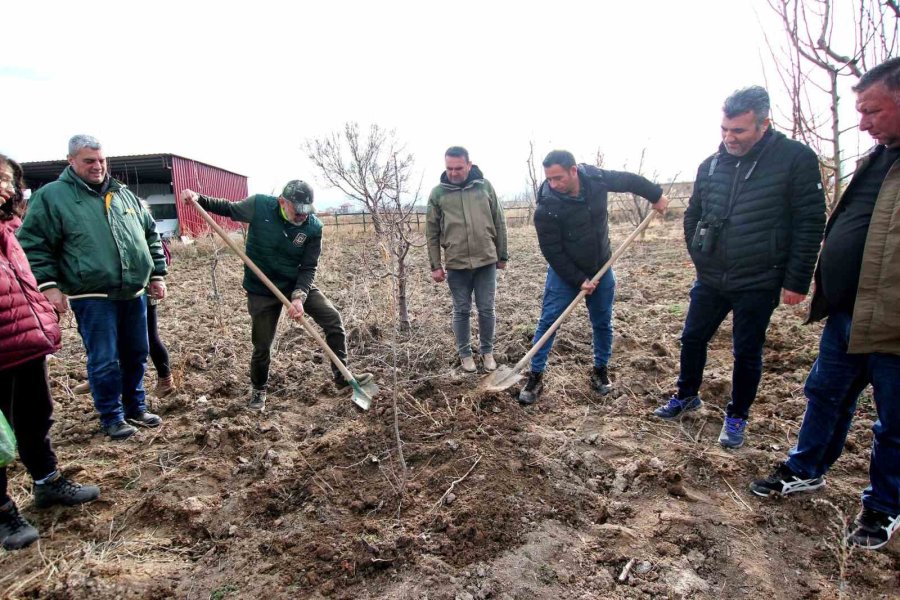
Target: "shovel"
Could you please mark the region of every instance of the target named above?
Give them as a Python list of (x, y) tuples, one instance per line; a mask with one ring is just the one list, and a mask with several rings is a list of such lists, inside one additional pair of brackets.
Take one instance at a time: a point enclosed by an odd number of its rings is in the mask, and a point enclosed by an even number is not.
[[(300, 322), (308, 334), (312, 336), (328, 357), (337, 368), (353, 390), (352, 401), (363, 410), (369, 410), (372, 398), (378, 393), (378, 388), (373, 381), (361, 386), (348, 369), (328, 346), (321, 336), (307, 320), (301, 317)], [(290, 310), (291, 302), (235, 243), (219, 225), (195, 200), (191, 199), (191, 203), (197, 210), (200, 215), (253, 272), (266, 287)]]
[[(529, 352), (517, 363), (512, 367), (501, 367), (483, 379), (481, 383), (482, 389), (493, 392), (503, 391), (516, 384), (522, 377), (521, 371), (529, 362), (538, 351), (556, 331), (567, 317), (586, 295), (586, 291), (582, 290), (539, 340), (535, 343)], [(622, 243), (603, 266), (591, 280), (591, 283), (597, 283), (608, 270), (625, 251), (633, 241), (648, 225), (656, 213), (652, 210), (638, 226)]]

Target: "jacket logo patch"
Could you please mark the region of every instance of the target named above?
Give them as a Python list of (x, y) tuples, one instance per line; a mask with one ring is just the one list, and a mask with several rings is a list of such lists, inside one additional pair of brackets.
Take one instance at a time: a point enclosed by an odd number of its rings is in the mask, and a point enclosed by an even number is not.
[(298, 233), (296, 237), (293, 240), (293, 244), (296, 246), (302, 246), (306, 240), (307, 238), (307, 234), (303, 233)]

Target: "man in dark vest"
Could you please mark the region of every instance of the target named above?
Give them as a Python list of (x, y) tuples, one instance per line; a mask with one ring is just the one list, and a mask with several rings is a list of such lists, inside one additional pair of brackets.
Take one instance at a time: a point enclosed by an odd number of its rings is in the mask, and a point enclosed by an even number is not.
[(753, 482), (750, 489), (759, 496), (785, 495), (818, 489), (825, 485), (825, 474), (842, 453), (861, 392), (870, 384), (878, 418), (874, 426), (869, 473), (870, 484), (862, 493), (862, 509), (847, 531), (847, 542), (860, 548), (877, 549), (885, 546), (900, 526), (900, 235), (897, 225), (900, 208), (900, 58), (893, 58), (868, 71), (855, 87), (861, 131), (868, 132), (879, 144), (863, 159), (829, 218), (815, 276), (815, 287), (808, 321), (827, 319), (820, 339), (819, 354), (803, 388), (808, 402), (796, 443), (785, 461), (767, 478)]
[[(185, 203), (195, 199), (206, 211), (249, 224), (246, 246), (247, 255), (291, 302), (288, 317), (298, 320), (307, 314), (323, 329), (328, 347), (346, 364), (346, 338), (340, 314), (314, 283), (321, 246), (323, 223), (314, 215), (313, 190), (305, 181), (291, 180), (284, 188), (280, 196), (254, 195), (238, 202), (207, 197), (188, 189), (182, 191), (181, 198)], [(251, 409), (264, 410), (271, 350), (283, 303), (245, 266), (243, 284), (248, 296), (248, 310), (251, 317), (253, 353), (250, 364), (251, 391), (249, 405)], [(350, 385), (332, 363), (333, 379), (339, 388)], [(357, 374), (360, 385), (373, 379), (370, 373)]]
[(733, 349), (734, 361), (731, 395), (719, 439), (721, 446), (734, 449), (743, 445), (750, 408), (755, 398), (762, 373), (762, 351), (770, 318), (780, 299), (789, 306), (803, 301), (808, 291), (825, 220), (825, 204), (817, 156), (810, 148), (773, 130), (769, 121), (769, 96), (764, 88), (753, 86), (735, 92), (724, 103), (721, 129), (722, 141), (717, 152), (701, 163), (684, 218), (684, 236), (698, 276), (690, 292), (690, 303), (681, 338), (680, 370), (677, 393), (653, 414), (670, 420), (701, 407), (699, 392), (707, 355), (707, 345), (729, 312), (733, 314)]

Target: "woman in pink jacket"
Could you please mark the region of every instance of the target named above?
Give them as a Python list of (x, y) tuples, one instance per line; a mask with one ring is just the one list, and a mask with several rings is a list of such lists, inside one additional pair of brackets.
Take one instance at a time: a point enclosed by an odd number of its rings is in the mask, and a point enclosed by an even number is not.
[[(57, 470), (57, 461), (48, 435), (52, 424), (52, 403), (46, 357), (60, 348), (61, 337), (57, 315), (37, 286), (25, 255), (14, 234), (21, 222), (24, 206), (22, 168), (15, 162), (0, 153), (0, 409), (16, 434), (19, 456), (34, 481), (33, 491), (35, 508), (43, 508), (58, 504), (71, 506), (95, 500), (100, 492), (96, 486), (83, 486), (69, 481)], [(20, 514), (16, 505), (7, 492), (7, 470), (3, 466), (0, 470), (0, 541), (7, 550), (22, 548), (32, 543), (39, 537), (36, 529)]]

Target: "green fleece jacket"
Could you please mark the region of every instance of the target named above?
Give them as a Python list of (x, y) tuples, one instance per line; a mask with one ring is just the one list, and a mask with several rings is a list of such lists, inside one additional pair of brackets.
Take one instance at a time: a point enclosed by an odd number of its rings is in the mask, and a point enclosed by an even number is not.
[(459, 185), (449, 183), (445, 172), (441, 178), (441, 184), (433, 189), (428, 200), (426, 223), (426, 235), (431, 271), (440, 268), (455, 269), (474, 269), (508, 259), (507, 250), (507, 237), (505, 217), (492, 185), (483, 176), (477, 166), (473, 165), (466, 181)]
[(71, 298), (98, 297), (116, 300), (130, 299), (141, 295), (151, 279), (162, 279), (167, 273), (165, 257), (153, 218), (133, 193), (121, 182), (110, 179), (103, 195), (94, 191), (68, 166), (57, 180), (38, 189), (29, 201), (26, 216), (16, 235), (26, 254), (41, 291), (56, 287)]
[[(235, 221), (249, 223), (246, 245), (246, 254), (283, 294), (291, 298), (305, 300), (314, 283), (321, 248), (323, 224), (315, 215), (310, 215), (304, 223), (298, 225), (287, 221), (283, 216), (276, 197), (264, 195), (255, 195), (238, 202), (204, 196), (200, 196), (199, 205), (209, 212), (230, 218)], [(243, 284), (244, 289), (249, 293), (268, 296), (274, 295), (249, 268), (245, 266)]]

